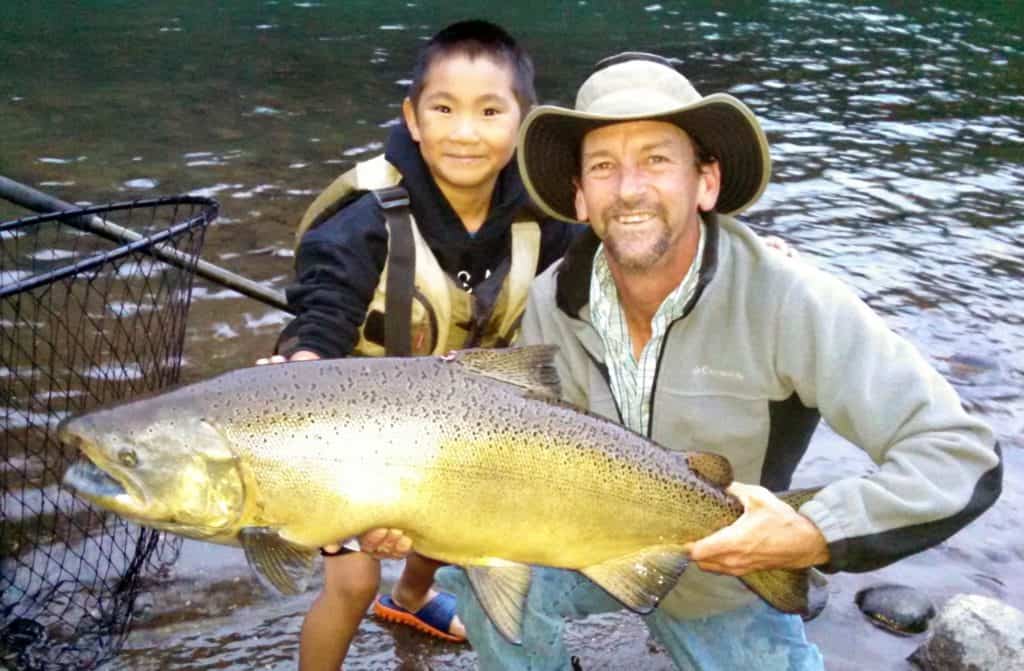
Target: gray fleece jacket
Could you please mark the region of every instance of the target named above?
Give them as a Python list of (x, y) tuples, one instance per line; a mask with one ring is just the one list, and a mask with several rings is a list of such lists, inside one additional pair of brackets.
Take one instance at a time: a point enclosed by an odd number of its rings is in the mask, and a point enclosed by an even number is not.
[[(957, 394), (909, 342), (898, 336), (845, 285), (808, 264), (789, 260), (767, 248), (747, 227), (726, 216), (706, 214), (707, 237), (699, 286), (683, 317), (670, 324), (659, 359), (652, 398), (650, 437), (666, 449), (708, 451), (725, 455), (733, 465), (736, 481), (760, 484), (774, 491), (786, 490), (821, 416), (842, 437), (864, 450), (879, 467), (870, 473), (829, 483), (799, 510), (817, 525), (828, 542), (832, 560), (821, 568), (829, 572), (873, 570), (940, 543), (982, 513), (1000, 496), (1002, 477), (1001, 455), (990, 428), (964, 411)], [(590, 229), (577, 239), (563, 260), (536, 279), (524, 317), (521, 342), (559, 344), (556, 360), (565, 400), (621, 422), (609, 385), (602, 341), (590, 319), (588, 301), (591, 269), (598, 240)], [(698, 617), (731, 610), (757, 598), (735, 578), (705, 573), (692, 565), (661, 607), (677, 617)]]

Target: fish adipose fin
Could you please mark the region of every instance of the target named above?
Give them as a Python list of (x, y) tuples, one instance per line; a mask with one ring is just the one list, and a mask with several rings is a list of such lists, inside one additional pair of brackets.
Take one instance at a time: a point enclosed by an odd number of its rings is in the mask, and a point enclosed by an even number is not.
[(807, 615), (809, 610), (809, 569), (796, 570), (782, 569), (776, 569), (753, 572), (740, 577), (742, 582), (771, 606), (780, 611), (793, 614)]
[(239, 540), (244, 550), (248, 564), (262, 580), (283, 594), (298, 594), (305, 591), (306, 584), (313, 571), (313, 562), (316, 552), (293, 544), (281, 538), (274, 529), (255, 527), (245, 527), (239, 533)]
[(560, 381), (554, 363), (554, 357), (558, 350), (556, 345), (537, 345), (502, 349), (476, 349), (457, 351), (449, 355), (453, 361), (469, 371), (520, 387), (539, 397), (553, 399), (560, 398)]
[(792, 507), (797, 510), (805, 503), (814, 497), (821, 490), (820, 486), (816, 488), (798, 489), (790, 490), (776, 494), (777, 497)]
[(629, 609), (640, 614), (646, 614), (654, 610), (663, 597), (675, 587), (680, 577), (689, 563), (680, 545), (647, 547), (642, 551), (585, 568), (579, 571), (602, 588)]
[(529, 565), (514, 563), (508, 563), (497, 566), (470, 566), (465, 569), (474, 591), (484, 610), (499, 632), (509, 641), (515, 644), (521, 644), (522, 636), (522, 621), (531, 575)]
[(733, 481), (733, 469), (728, 459), (718, 454), (706, 452), (686, 452), (685, 456), (688, 467), (703, 479), (719, 487), (728, 487)]

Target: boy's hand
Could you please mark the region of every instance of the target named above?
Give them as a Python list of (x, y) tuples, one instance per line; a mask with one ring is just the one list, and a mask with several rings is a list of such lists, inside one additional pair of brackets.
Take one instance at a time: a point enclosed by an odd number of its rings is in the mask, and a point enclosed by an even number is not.
[(401, 559), (408, 555), (412, 549), (412, 539), (405, 535), (401, 530), (395, 529), (378, 528), (367, 531), (359, 537), (360, 550), (378, 559)]
[(281, 355), (273, 355), (269, 357), (260, 358), (256, 360), (255, 365), (277, 364), (292, 361), (300, 361), (317, 360), (321, 358), (319, 354), (306, 350), (299, 350), (293, 354), (289, 359)]

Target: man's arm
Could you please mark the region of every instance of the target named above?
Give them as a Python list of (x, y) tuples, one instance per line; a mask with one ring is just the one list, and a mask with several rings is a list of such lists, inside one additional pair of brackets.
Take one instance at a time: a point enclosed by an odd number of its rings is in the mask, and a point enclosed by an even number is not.
[(871, 571), (942, 542), (991, 506), (1001, 491), (1002, 461), (989, 426), (966, 413), (957, 394), (909, 342), (895, 334), (843, 284), (813, 269), (807, 269), (803, 282), (795, 283), (782, 299), (776, 342), (777, 375), (794, 389), (805, 405), (818, 408), (823, 418), (839, 434), (866, 452), (879, 467), (865, 476), (846, 478), (828, 484), (799, 511), (814, 523), (828, 542), (829, 560), (825, 570)]

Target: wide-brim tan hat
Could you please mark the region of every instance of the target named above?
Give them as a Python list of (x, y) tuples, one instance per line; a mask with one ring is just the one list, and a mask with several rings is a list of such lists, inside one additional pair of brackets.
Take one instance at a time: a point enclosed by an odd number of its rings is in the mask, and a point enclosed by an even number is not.
[(723, 177), (715, 211), (725, 214), (735, 214), (753, 205), (769, 182), (771, 166), (767, 139), (756, 117), (748, 107), (730, 95), (719, 93), (703, 96), (664, 58), (649, 54), (630, 52), (605, 59), (579, 89), (574, 110), (548, 105), (536, 107), (525, 119), (519, 134), (518, 159), (523, 181), (536, 204), (550, 216), (567, 221), (575, 221), (573, 178), (579, 176), (579, 156), (582, 139), (590, 130), (613, 123), (640, 120), (666, 121), (677, 125), (718, 160)]

